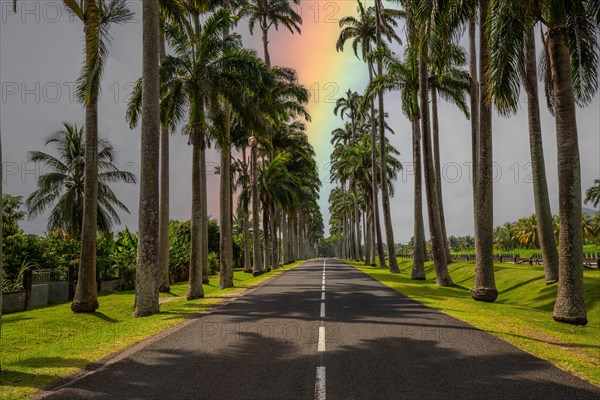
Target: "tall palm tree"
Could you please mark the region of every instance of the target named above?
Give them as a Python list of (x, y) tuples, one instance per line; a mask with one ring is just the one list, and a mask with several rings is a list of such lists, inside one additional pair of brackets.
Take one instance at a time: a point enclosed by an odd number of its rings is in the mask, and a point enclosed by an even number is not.
[(250, 193), (250, 179), (249, 163), (247, 151), (248, 131), (240, 120), (234, 118), (232, 122), (232, 140), (234, 147), (240, 151), (242, 155), (241, 159), (236, 160), (232, 167), (236, 174), (236, 179), (233, 186), (234, 191), (238, 190), (239, 194), (237, 206), (237, 213), (238, 217), (241, 221), (244, 247), (243, 251), (244, 265), (244, 272), (252, 273), (252, 257), (250, 253), (250, 232), (249, 223)]
[(448, 242), (443, 202), (439, 137), (438, 95), (444, 100), (456, 104), (466, 117), (470, 117), (468, 106), (466, 102), (466, 96), (470, 87), (470, 75), (461, 68), (466, 64), (466, 55), (462, 47), (451, 41), (443, 40), (438, 36), (433, 39), (441, 42), (436, 47), (436, 51), (431, 52), (429, 59), (431, 103), (432, 139), (435, 177), (439, 208), (441, 232), (448, 263), (452, 262)]
[[(365, 10), (363, 3), (357, 0), (358, 6), (357, 5), (358, 18), (353, 16), (346, 16), (339, 21), (339, 25), (342, 29), (336, 44), (336, 51), (343, 51), (346, 41), (351, 40), (355, 56), (366, 61), (369, 73), (369, 79), (372, 80), (372, 64), (369, 58), (372, 47), (376, 40), (376, 31), (374, 10), (373, 6)], [(373, 206), (372, 213), (374, 217), (375, 234), (373, 239), (376, 243), (378, 255), (381, 267), (385, 265), (385, 256), (383, 246), (379, 213), (378, 188), (374, 179), (372, 188)], [(372, 149), (375, 149), (377, 141), (376, 134), (376, 125), (374, 105), (372, 101), (369, 108), (371, 113), (371, 127)], [(376, 162), (375, 157), (375, 152), (373, 152), (371, 165), (375, 168)], [(358, 51), (359, 45), (361, 49), (361, 56), (359, 56)]]
[[(58, 151), (56, 156), (40, 151), (29, 152), (28, 157), (29, 162), (39, 163), (46, 172), (38, 178), (36, 190), (30, 194), (25, 203), (30, 220), (52, 207), (47, 226), (48, 231), (59, 229), (80, 239), (82, 228), (82, 218), (84, 207), (85, 167), (85, 136), (83, 127), (78, 128), (75, 124), (64, 123), (62, 129), (50, 135), (45, 142), (46, 146), (51, 145)], [(117, 208), (129, 213), (127, 207), (117, 199), (109, 184), (121, 182), (128, 183), (136, 183), (135, 175), (130, 172), (120, 170), (114, 163), (115, 153), (113, 147), (107, 140), (99, 139), (97, 156), (99, 169), (98, 180), (97, 224), (99, 232), (106, 235), (110, 233), (114, 223), (120, 224)]]
[[(301, 33), (300, 25), (302, 24), (302, 18), (294, 9), (290, 4), (289, 0), (250, 0), (241, 7), (240, 14), (241, 17), (248, 17), (250, 33), (253, 34), (255, 25), (258, 23), (262, 33), (262, 39), (264, 54), (264, 61), (270, 68), (271, 64), (270, 54), (268, 46), (269, 42), (268, 33), (273, 26), (277, 30), (281, 24), (292, 33), (296, 32)], [(299, 0), (293, 0), (294, 4), (299, 4)]]
[(413, 225), (414, 229), (413, 262), (411, 278), (417, 280), (425, 280), (424, 259), (425, 251), (424, 247), (425, 239), (422, 205), (422, 182), (421, 159), (421, 133), (419, 123), (420, 114), (418, 100), (418, 68), (417, 53), (415, 47), (410, 47), (406, 50), (404, 62), (391, 55), (385, 56), (385, 65), (387, 73), (369, 83), (365, 96), (371, 99), (377, 91), (400, 89), (402, 110), (411, 122), (412, 133), (414, 180)]
[(430, 88), (428, 65), (432, 58), (431, 53), (437, 50), (436, 45), (440, 48), (448, 45), (435, 22), (442, 11), (430, 1), (412, 1), (408, 0), (402, 2), (406, 13), (409, 26), (409, 41), (417, 49), (418, 55), (419, 85), (420, 116), (425, 184), (427, 198), (428, 212), (432, 250), (437, 284), (444, 286), (452, 285), (452, 281), (447, 271), (447, 252), (441, 222), (440, 207), (438, 189), (431, 138), (431, 133), (429, 103), (429, 86)]
[(151, 315), (159, 312), (160, 255), (159, 227), (159, 194), (160, 132), (161, 128), (160, 113), (160, 101), (159, 58), (160, 52), (159, 45), (160, 29), (159, 6), (158, 0), (144, 2), (142, 10), (143, 29), (142, 92), (141, 119), (141, 169), (138, 232), (138, 241), (134, 311), (134, 317), (141, 317)]
[[(390, 202), (390, 192), (386, 176), (382, 175), (381, 178), (382, 200), (383, 211), (386, 236), (387, 251), (389, 263), (389, 270), (393, 273), (400, 273), (396, 256), (395, 243), (392, 222)], [(388, 156), (386, 150), (384, 111), (384, 103), (383, 94), (378, 94), (378, 116), (379, 140), (380, 152), (379, 156), (381, 165), (387, 165), (386, 158)], [(378, 52), (384, 49), (383, 38), (384, 32), (383, 19), (384, 21), (383, 5), (381, 0), (375, 0), (376, 32), (376, 48)], [(379, 57), (377, 63), (377, 76), (383, 75), (383, 64)], [(384, 174), (384, 168), (380, 172)]]
[(110, 41), (109, 29), (112, 24), (120, 24), (128, 21), (134, 16), (127, 6), (126, 0), (65, 0), (65, 4), (70, 11), (81, 20), (84, 26), (85, 46), (85, 59), (81, 74), (77, 82), (77, 93), (78, 99), (85, 107), (85, 130), (86, 140), (84, 204), (82, 220), (81, 250), (78, 280), (74, 298), (71, 307), (74, 312), (94, 312), (98, 307), (96, 284), (96, 250), (98, 183), (98, 101), (101, 79), (108, 56), (108, 45)]
[[(495, 88), (498, 93), (503, 85), (505, 91), (514, 90), (518, 78), (501, 79), (508, 76), (519, 77), (512, 69), (518, 65), (516, 58), (523, 46), (523, 39), (532, 25), (539, 21), (546, 30), (544, 37), (544, 62), (548, 105), (555, 114), (558, 150), (559, 201), (560, 207), (559, 264), (559, 280), (557, 298), (554, 308), (553, 318), (558, 321), (574, 324), (587, 324), (587, 316), (584, 299), (583, 283), (582, 248), (583, 244), (581, 198), (581, 178), (576, 115), (576, 104), (584, 105), (589, 103), (597, 90), (598, 46), (597, 2), (591, 0), (567, 1), (562, 0), (528, 1), (509, 3), (491, 0), (491, 15), (499, 14), (497, 19), (490, 17), (490, 42), (492, 62), (486, 84)], [(511, 17), (519, 15), (518, 23), (511, 24), (510, 29), (522, 33), (510, 35), (513, 40), (502, 41), (502, 50), (497, 46), (501, 43), (498, 36), (507, 30), (506, 20), (515, 21)]]
[[(471, 295), (473, 299), (478, 301), (493, 302), (497, 299), (498, 293), (495, 283), (493, 260), (493, 162), (492, 139), (492, 108), (489, 90), (485, 85), (480, 85), (479, 96), (478, 161), (478, 177), (477, 202), (475, 206), (477, 211), (476, 238), (476, 276)], [(484, 81), (483, 74), (487, 71), (490, 60), (488, 45), (487, 28), (488, 0), (479, 0), (479, 29), (480, 33), (479, 64), (480, 82)]]
[[(518, 54), (516, 59), (521, 65), (517, 68), (506, 68), (501, 74), (496, 71), (498, 64), (503, 64), (504, 60), (495, 60), (491, 64), (491, 73), (504, 87), (497, 85), (492, 85), (492, 91), (497, 109), (504, 115), (509, 115), (517, 111), (520, 86), (517, 81), (522, 81), (526, 91), (529, 128), (529, 136), (532, 170), (534, 199), (537, 221), (538, 236), (544, 262), (545, 280), (547, 284), (558, 282), (558, 253), (553, 233), (552, 220), (545, 169), (539, 103), (536, 51), (533, 20), (529, 18), (528, 27), (523, 26), (523, 30), (505, 30), (505, 23), (514, 23), (516, 27), (521, 25), (523, 16), (514, 16), (504, 13), (499, 13), (490, 17), (491, 25), (490, 39), (492, 50), (498, 47), (499, 34), (498, 30), (502, 30), (502, 41), (515, 43), (513, 50)], [(508, 54), (500, 55), (506, 59)]]

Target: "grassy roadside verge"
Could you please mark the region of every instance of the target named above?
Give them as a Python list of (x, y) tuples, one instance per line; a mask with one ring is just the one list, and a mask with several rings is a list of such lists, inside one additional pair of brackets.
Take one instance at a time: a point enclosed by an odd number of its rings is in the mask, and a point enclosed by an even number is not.
[(351, 265), (399, 292), (416, 300), (423, 304), (436, 309), (499, 337), (532, 354), (546, 360), (595, 384), (600, 386), (600, 270), (584, 270), (585, 292), (589, 323), (586, 327), (577, 327), (554, 322), (551, 317), (556, 291), (556, 285), (545, 286), (542, 268), (528, 265), (495, 264), (497, 287), (500, 293), (497, 302), (492, 304), (476, 302), (471, 299), (469, 291), (472, 287), (475, 274), (473, 262), (456, 262), (449, 265), (450, 274), (457, 286), (450, 288), (438, 287), (435, 282), (432, 262), (426, 263), (427, 281), (414, 281), (410, 279), (412, 260), (398, 258), (401, 274), (391, 274), (388, 270), (375, 267), (366, 267), (361, 263), (346, 261)]
[(2, 336), (0, 343), (0, 352), (2, 371), (0, 375), (0, 399), (21, 399), (29, 397), (38, 389), (87, 365), (171, 327), (200, 312), (208, 311), (212, 306), (303, 263), (299, 261), (258, 277), (239, 271), (234, 272), (234, 289), (218, 290), (219, 278), (211, 279), (209, 284), (204, 285), (205, 298), (188, 302), (184, 297), (187, 291), (187, 282), (172, 285), (170, 294), (161, 294), (162, 301), (160, 314), (144, 318), (132, 319), (134, 297), (134, 291), (116, 293), (99, 297), (100, 309), (94, 314), (72, 314), (69, 303), (50, 306), (26, 312), (10, 314), (3, 317)]

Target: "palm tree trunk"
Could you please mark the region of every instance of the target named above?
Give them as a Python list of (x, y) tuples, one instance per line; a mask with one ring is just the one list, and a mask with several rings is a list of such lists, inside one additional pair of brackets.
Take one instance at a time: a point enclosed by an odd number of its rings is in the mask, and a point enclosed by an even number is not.
[[(159, 291), (165, 293), (170, 293), (169, 262), (169, 188), (170, 184), (169, 179), (169, 128), (165, 123), (162, 128), (160, 143), (160, 219), (159, 223), (160, 229), (159, 235), (160, 251), (159, 256), (160, 280)], [(161, 32), (159, 44), (160, 59), (164, 58), (166, 54), (165, 42), (164, 37)]]
[[(243, 228), (244, 250), (244, 272), (251, 273), (252, 271), (252, 261), (250, 253), (250, 239), (249, 218), (249, 214), (247, 208), (243, 206), (242, 210), (243, 216)], [(244, 174), (248, 174), (248, 166), (246, 150), (245, 146), (242, 150), (243, 164)]]
[(557, 143), (558, 153), (559, 202), (560, 206), (559, 263), (559, 279), (557, 296), (554, 308), (553, 317), (556, 321), (581, 325), (587, 324), (587, 316), (584, 298), (582, 249), (583, 250), (581, 179), (576, 113), (567, 34), (567, 29), (563, 24), (549, 29), (547, 42), (554, 89)]
[(201, 145), (199, 142), (199, 136), (203, 133), (196, 127), (193, 139), (192, 176), (192, 206), (191, 229), (190, 261), (189, 268), (189, 284), (187, 296), (188, 300), (204, 297), (203, 282), (202, 248), (203, 236), (202, 221), (203, 223), (202, 213), (201, 162)]
[(424, 237), (424, 225), (422, 207), (422, 183), (421, 160), (421, 151), (420, 147), (421, 138), (419, 124), (417, 120), (412, 120), (412, 127), (413, 151), (414, 179), (414, 209), (413, 262), (411, 278), (414, 280), (425, 280), (426, 278), (424, 267), (424, 244), (421, 238)]
[(375, 207), (371, 210), (372, 215), (371, 218), (371, 227), (370, 225), (371, 233), (371, 239), (372, 237), (371, 246), (372, 261), (371, 264), (372, 266), (376, 266), (377, 264), (376, 250), (377, 246), (376, 234), (375, 217), (374, 209)]
[(270, 206), (265, 200), (262, 204), (263, 214), (263, 234), (264, 240), (263, 253), (264, 267), (266, 272), (271, 271), (271, 250), (270, 252), (271, 243), (270, 236), (271, 236), (269, 227), (270, 225)]
[(73, 312), (93, 312), (99, 307), (97, 299), (96, 268), (97, 211), (98, 183), (98, 163), (97, 152), (98, 144), (97, 123), (98, 119), (97, 108), (97, 102), (93, 102), (86, 106), (85, 150), (84, 181), (84, 202), (82, 224), (80, 261), (77, 284), (71, 308)]
[(255, 277), (264, 273), (264, 268), (261, 259), (260, 232), (259, 201), (258, 185), (257, 166), (257, 145), (255, 137), (254, 143), (251, 143), (251, 169), (252, 191), (252, 202), (253, 224), (253, 274)]
[(476, 238), (476, 273), (474, 287), (471, 292), (472, 298), (477, 301), (494, 302), (498, 295), (495, 283), (493, 259), (493, 170), (492, 131), (492, 113), (488, 90), (484, 84), (483, 73), (487, 71), (489, 59), (486, 36), (488, 0), (480, 0), (480, 66), (479, 71), (482, 76), (480, 76), (479, 119), (479, 131), (478, 176), (478, 182), (476, 210), (477, 227)]
[(278, 269), (279, 267), (278, 253), (277, 249), (278, 249), (277, 225), (276, 211), (273, 203), (271, 203), (270, 207), (271, 221), (270, 219), (271, 239), (271, 245), (272, 267), (274, 269)]
[(434, 269), (436, 274), (436, 283), (440, 286), (451, 286), (453, 283), (448, 271), (446, 258), (446, 254), (442, 237), (439, 210), (437, 190), (434, 173), (433, 156), (430, 133), (429, 120), (428, 75), (424, 57), (426, 52), (422, 47), (420, 51), (418, 63), (419, 73), (419, 84), (422, 140), (424, 172), (427, 201), (428, 216), (434, 265)]
[(447, 263), (451, 263), (451, 256), (450, 249), (448, 245), (445, 217), (443, 205), (442, 184), (442, 176), (440, 155), (439, 142), (439, 123), (437, 101), (438, 101), (436, 88), (431, 88), (432, 132), (434, 159), (434, 167), (435, 177), (438, 199), (439, 210), (441, 230), (442, 237), (445, 251), (446, 251), (446, 259)]
[(202, 273), (202, 284), (209, 284), (208, 245), (208, 241), (209, 237), (208, 232), (208, 218), (207, 195), (207, 180), (206, 157), (206, 151), (207, 147), (205, 135), (203, 134), (200, 138), (201, 143), (200, 148), (200, 190), (201, 198), (200, 196), (201, 208), (201, 247), (200, 258)]
[(537, 67), (535, 41), (533, 28), (528, 31), (525, 60), (526, 68), (525, 86), (528, 98), (527, 104), (528, 108), (529, 135), (532, 169), (534, 197), (538, 236), (543, 259), (546, 284), (558, 282), (558, 253), (554, 236), (552, 221), (552, 216), (549, 199), (545, 167), (540, 116), (537, 77)]
[(293, 214), (289, 212), (287, 219), (286, 232), (287, 240), (287, 244), (288, 262), (294, 262), (293, 255), (293, 242), (292, 244), (293, 239), (292, 234)]
[(287, 249), (288, 244), (287, 233), (288, 233), (287, 228), (287, 213), (283, 212), (282, 215), (281, 226), (282, 248), (282, 259), (284, 264), (287, 264), (289, 259), (288, 252), (288, 247)]
[[(93, 312), (99, 307), (97, 299), (96, 270), (97, 209), (98, 187), (98, 160), (97, 156), (98, 142), (98, 123), (97, 98), (92, 98), (86, 105), (85, 126), (85, 141), (84, 188), (84, 200), (81, 235), (81, 244), (77, 286), (71, 308), (73, 312)], [(92, 28), (94, 21), (86, 21), (84, 26), (86, 49), (86, 65), (90, 63), (90, 58), (97, 49), (91, 49), (92, 37), (98, 31)], [(92, 0), (86, 0), (84, 6), (86, 10), (90, 8)]]
[[(159, 217), (160, 211), (159, 198), (160, 126), (159, 37), (159, 12), (158, 1), (143, 3), (143, 84), (142, 107), (140, 196), (139, 204), (138, 240), (135, 294), (134, 317), (140, 317), (154, 314), (159, 312), (159, 254), (160, 250), (159, 235)], [(97, 179), (92, 182), (97, 189)], [(97, 178), (97, 164), (95, 173)], [(93, 208), (97, 206), (94, 201)], [(97, 148), (93, 152), (97, 154)]]
[[(374, 240), (376, 244), (380, 267), (385, 268), (386, 266), (385, 255), (383, 245), (379, 211), (378, 188), (377, 169), (377, 137), (375, 111), (374, 103), (372, 102), (370, 107), (371, 117), (371, 135), (372, 157), (372, 177), (373, 207), (374, 227), (375, 231)], [(368, 64), (369, 74), (369, 82), (372, 82), (373, 78), (373, 67), (371, 63)]]
[(474, 230), (474, 234), (476, 242), (479, 230), (476, 205), (478, 204), (478, 174), (479, 164), (478, 160), (479, 156), (478, 152), (479, 146), (479, 89), (476, 46), (476, 10), (474, 10), (469, 20), (468, 32), (469, 54), (469, 70), (471, 78), (470, 89), (471, 128), (472, 167), (471, 172), (473, 196)]
[(298, 259), (302, 259), (302, 254), (301, 250), (302, 246), (302, 229), (301, 229), (303, 221), (303, 214), (299, 210), (298, 215), (298, 220), (296, 228), (297, 228), (297, 255)]
[[(393, 273), (400, 273), (397, 261), (392, 223), (388, 183), (387, 178), (387, 153), (385, 135), (385, 127), (384, 104), (383, 94), (379, 93), (378, 98), (379, 104), (378, 111), (379, 123), (378, 123), (380, 142), (380, 161), (382, 196), (382, 201), (386, 234), (386, 238), (389, 261), (389, 270)], [(376, 22), (377, 49), (382, 47), (381, 19), (382, 17), (382, 7), (381, 0), (376, 0), (375, 4), (377, 24)], [(383, 64), (380, 58), (377, 61), (377, 72), (378, 76), (382, 76), (383, 72)]]
[[(225, 121), (224, 135), (221, 151), (221, 155), (220, 166), (221, 164), (220, 177), (220, 289), (233, 287), (233, 281), (232, 277), (233, 267), (233, 248), (232, 223), (231, 218), (232, 214), (231, 195), (231, 157), (230, 130), (229, 121)], [(224, 113), (226, 119), (229, 120), (230, 111), (227, 106)]]
[(271, 63), (269, 51), (268, 46), (269, 42), (268, 37), (268, 28), (266, 29), (262, 29), (262, 37), (264, 53), (264, 60), (265, 64), (269, 67), (271, 67)]
[(354, 216), (353, 220), (354, 220), (353, 226), (355, 254), (355, 261), (359, 261), (362, 259), (361, 254), (361, 249), (360, 226), (360, 216), (358, 210), (358, 203), (356, 197), (357, 196), (355, 187), (352, 191), (353, 193), (353, 210)]
[(295, 215), (292, 233), (293, 235), (293, 248), (294, 260), (298, 260), (300, 259), (299, 250), (299, 236), (298, 223), (298, 219), (297, 214)]
[(370, 202), (372, 197), (368, 195), (368, 191), (365, 191), (366, 209), (368, 210), (364, 213), (363, 224), (363, 230), (365, 233), (365, 256), (364, 265), (366, 266), (371, 265), (371, 255), (372, 257), (371, 248), (371, 243), (372, 239), (371, 236), (370, 223), (370, 219), (369, 210), (372, 209)]

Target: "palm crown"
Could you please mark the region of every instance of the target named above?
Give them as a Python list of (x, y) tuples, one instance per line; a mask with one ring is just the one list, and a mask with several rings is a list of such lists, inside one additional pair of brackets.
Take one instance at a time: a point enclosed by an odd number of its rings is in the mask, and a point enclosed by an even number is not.
[[(53, 146), (57, 153), (56, 156), (40, 151), (33, 151), (29, 153), (29, 160), (40, 164), (48, 171), (39, 177), (36, 190), (28, 197), (25, 204), (29, 213), (29, 218), (34, 218), (53, 205), (47, 226), (48, 231), (59, 229), (72, 235), (79, 236), (81, 229), (81, 222), (83, 213), (85, 145), (84, 129), (68, 123), (64, 123), (63, 129), (49, 136), (44, 144)], [(120, 170), (114, 162), (115, 153), (111, 144), (106, 140), (100, 139), (99, 143), (98, 158), (98, 192), (97, 215), (98, 228), (101, 233), (108, 234), (115, 223), (120, 224), (117, 208), (129, 213), (127, 207), (116, 196), (109, 186), (110, 183), (136, 183), (135, 175), (127, 171)]]

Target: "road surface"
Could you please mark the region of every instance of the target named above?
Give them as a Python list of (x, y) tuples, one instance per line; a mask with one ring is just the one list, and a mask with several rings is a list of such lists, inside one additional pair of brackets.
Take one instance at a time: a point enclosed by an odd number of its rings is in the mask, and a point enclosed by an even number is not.
[(130, 353), (93, 372), (44, 393), (48, 399), (263, 399), (386, 399), (546, 399), (600, 399), (600, 389), (467, 324), (424, 306), (399, 294), (352, 267), (338, 261), (321, 259), (309, 262), (285, 273), (212, 313), (195, 319), (161, 338), (149, 341)]

